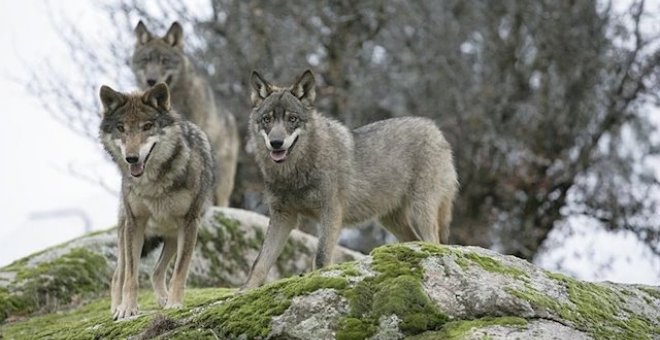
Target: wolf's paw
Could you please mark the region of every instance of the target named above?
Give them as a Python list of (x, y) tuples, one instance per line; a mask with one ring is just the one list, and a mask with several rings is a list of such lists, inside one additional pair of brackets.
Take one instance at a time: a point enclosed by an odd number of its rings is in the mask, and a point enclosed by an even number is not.
[(165, 304), (164, 309), (181, 309), (183, 306), (184, 305), (180, 302), (176, 302), (170, 303), (169, 301)]
[(114, 311), (113, 315), (113, 319), (116, 320), (120, 320), (128, 318), (134, 316), (138, 314), (138, 308), (137, 304), (128, 305), (126, 304), (120, 304)]

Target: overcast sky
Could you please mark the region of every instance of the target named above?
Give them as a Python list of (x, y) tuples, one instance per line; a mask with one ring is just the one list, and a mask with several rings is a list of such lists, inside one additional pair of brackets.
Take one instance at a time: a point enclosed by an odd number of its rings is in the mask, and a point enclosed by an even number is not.
[[(49, 246), (55, 245), (81, 235), (89, 228), (94, 230), (108, 228), (116, 222), (117, 198), (106, 189), (72, 175), (70, 168), (101, 178), (110, 185), (119, 188), (119, 178), (115, 169), (105, 158), (98, 142), (77, 135), (55, 120), (43, 108), (37, 97), (25, 90), (26, 76), (31, 67), (47, 59), (58, 66), (58, 71), (67, 70), (72, 78), (86, 76), (76, 72), (76, 66), (67, 61), (65, 47), (54, 30), (44, 1), (32, 0), (14, 1), (0, 0), (0, 43), (3, 48), (3, 59), (0, 65), (0, 91), (3, 104), (2, 115), (5, 120), (0, 125), (0, 154), (2, 158), (0, 169), (0, 214), (3, 218), (0, 227), (0, 266)], [(553, 270), (559, 263), (571, 274), (583, 279), (656, 284), (660, 284), (660, 259), (651, 260), (641, 252), (643, 248), (632, 236), (606, 233), (584, 221), (573, 235), (540, 258), (538, 264)], [(91, 31), (100, 31), (114, 29), (107, 21), (97, 20), (102, 15), (90, 6), (91, 1), (49, 1), (57, 14), (66, 5), (66, 11), (80, 26)], [(610, 270), (601, 272), (593, 269), (605, 263), (610, 264)]]

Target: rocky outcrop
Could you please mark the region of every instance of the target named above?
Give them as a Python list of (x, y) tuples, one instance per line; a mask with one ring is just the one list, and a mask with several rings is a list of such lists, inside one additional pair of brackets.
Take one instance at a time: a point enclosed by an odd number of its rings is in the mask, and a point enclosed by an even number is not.
[[(0, 269), (0, 322), (6, 318), (23, 317), (36, 312), (54, 311), (102, 293), (107, 293), (112, 272), (116, 265), (116, 228), (93, 233), (22, 259)], [(244, 283), (252, 263), (256, 257), (263, 241), (268, 222), (265, 216), (244, 210), (228, 208), (214, 208), (209, 213), (205, 223), (199, 232), (197, 247), (194, 253), (187, 287), (237, 287)], [(309, 270), (316, 247), (316, 238), (294, 230), (279, 260), (269, 274), (269, 280), (301, 274)], [(160, 252), (161, 244), (153, 250), (140, 262), (141, 287), (150, 288), (149, 276)], [(340, 247), (334, 260), (340, 262), (362, 258), (362, 254)]]
[(129, 320), (117, 322), (111, 320), (108, 297), (96, 299), (70, 311), (40, 316), (4, 325), (2, 332), (6, 338), (78, 337), (83, 338), (156, 338), (178, 339), (199, 338), (222, 339), (430, 339), (658, 339), (660, 332), (660, 291), (658, 287), (583, 282), (537, 268), (525, 261), (479, 248), (410, 243), (389, 245), (375, 249), (368, 257), (340, 264), (300, 276), (296, 275), (275, 281), (260, 288), (241, 292), (233, 289), (215, 288), (192, 289), (186, 290), (186, 308), (179, 310), (162, 310), (157, 308), (151, 290), (144, 291), (140, 297), (142, 314)]

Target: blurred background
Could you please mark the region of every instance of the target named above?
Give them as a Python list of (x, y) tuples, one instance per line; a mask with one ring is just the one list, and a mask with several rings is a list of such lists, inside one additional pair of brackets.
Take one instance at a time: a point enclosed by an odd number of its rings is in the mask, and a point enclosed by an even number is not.
[[(4, 46), (0, 74), (4, 124), (0, 124), (0, 151), (4, 157), (0, 171), (0, 213), (3, 217), (0, 232), (0, 265), (91, 231), (114, 225), (120, 177), (97, 141), (100, 106), (97, 92), (102, 83), (124, 91), (137, 89), (129, 64), (135, 40), (133, 28), (142, 19), (152, 32), (161, 36), (175, 19), (184, 26), (185, 49), (199, 70), (210, 79), (218, 104), (230, 110), (240, 122), (243, 141), (232, 206), (268, 213), (261, 200), (262, 183), (252, 155), (246, 152), (245, 125), (249, 112), (249, 73), (254, 69), (276, 84), (288, 84), (304, 69), (311, 68), (317, 77), (317, 109), (353, 128), (380, 119), (409, 115), (434, 118), (452, 144), (461, 185), (455, 208), (451, 243), (480, 246), (527, 259), (548, 269), (558, 270), (581, 279), (660, 284), (660, 42), (660, 1), (574, 1), (564, 0), (436, 1), (432, 0), (292, 1), (215, 0), (175, 1), (29, 1), (0, 1), (0, 44)], [(372, 224), (343, 234), (341, 243), (365, 252), (393, 238)], [(314, 225), (306, 225), (305, 230), (314, 232)]]

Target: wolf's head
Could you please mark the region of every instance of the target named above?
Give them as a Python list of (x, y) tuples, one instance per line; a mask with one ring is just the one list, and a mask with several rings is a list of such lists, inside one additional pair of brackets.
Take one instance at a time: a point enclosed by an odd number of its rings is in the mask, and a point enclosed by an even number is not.
[[(315, 82), (313, 74), (308, 69), (299, 77), (292, 86), (285, 88), (273, 86), (263, 79), (255, 70), (252, 74), (251, 80), (252, 90), (251, 97), (253, 108), (250, 120), (250, 126), (254, 137), (254, 143), (262, 144), (272, 160), (277, 163), (284, 162), (295, 150), (295, 146), (301, 144), (301, 140), (314, 116)], [(263, 141), (259, 141), (257, 136), (263, 137)], [(265, 150), (262, 146), (257, 150)]]
[(145, 26), (141, 20), (135, 28), (136, 42), (131, 65), (139, 86), (144, 89), (151, 87), (158, 83), (163, 82), (169, 85), (170, 87), (175, 86), (180, 79), (187, 62), (183, 49), (183, 31), (182, 27), (178, 22), (174, 22), (163, 37), (154, 37)]
[(103, 106), (103, 114), (100, 131), (102, 143), (123, 172), (127, 169), (131, 176), (136, 177), (142, 176), (151, 157), (157, 150), (159, 142), (166, 139), (168, 135), (172, 133), (172, 127), (177, 120), (176, 114), (170, 111), (169, 90), (166, 84), (160, 83), (142, 94), (126, 94), (118, 92), (105, 85), (100, 88), (100, 96)]

